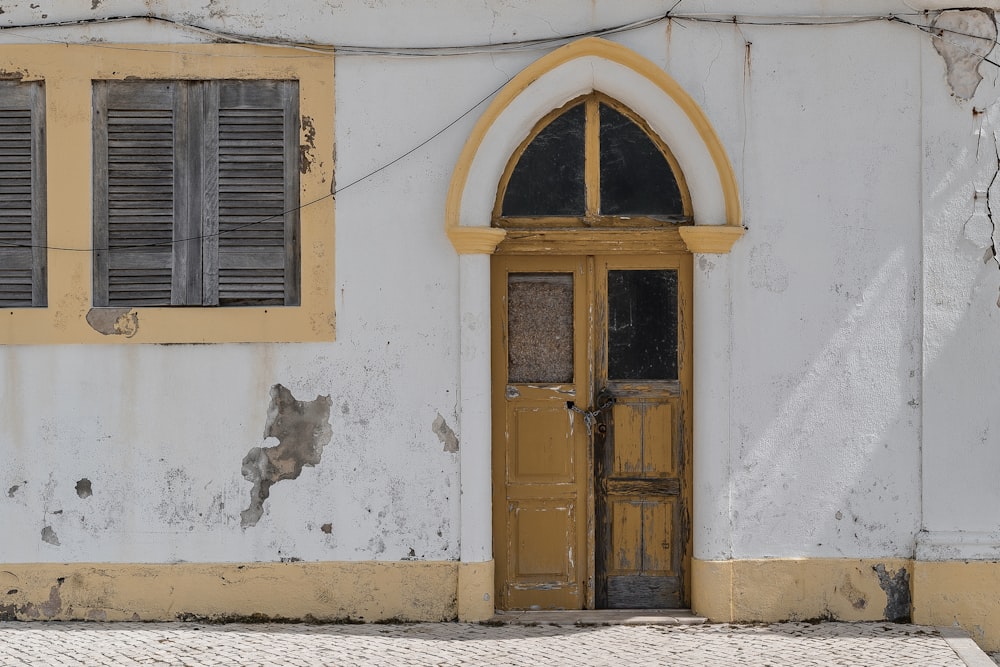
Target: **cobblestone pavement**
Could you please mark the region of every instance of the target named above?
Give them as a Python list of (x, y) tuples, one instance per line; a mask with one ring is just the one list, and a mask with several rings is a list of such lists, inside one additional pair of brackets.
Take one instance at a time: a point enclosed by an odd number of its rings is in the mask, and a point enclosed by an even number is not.
[(208, 625), (196, 623), (86, 623), (0, 622), (0, 665), (175, 665), (188, 667), (235, 665), (243, 666), (396, 665), (572, 665), (767, 666), (771, 667), (824, 665), (962, 667), (994, 664), (963, 634), (922, 626), (882, 623), (788, 623), (753, 626), (720, 625), (658, 626), (487, 625), (452, 623), (341, 625)]

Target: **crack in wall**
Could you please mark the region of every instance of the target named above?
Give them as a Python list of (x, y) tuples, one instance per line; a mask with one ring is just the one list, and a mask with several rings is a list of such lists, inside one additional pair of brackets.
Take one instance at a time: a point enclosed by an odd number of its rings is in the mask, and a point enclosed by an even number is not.
[(267, 419), (263, 435), (265, 439), (276, 438), (280, 444), (273, 447), (253, 447), (242, 460), (242, 476), (253, 484), (250, 494), (250, 503), (247, 509), (241, 512), (241, 526), (245, 528), (256, 525), (263, 514), (264, 501), (269, 497), (270, 489), (276, 482), (298, 478), (305, 466), (317, 466), (320, 462), (323, 449), (332, 439), (332, 428), (329, 420), (332, 402), (329, 396), (319, 396), (313, 401), (297, 401), (289, 390), (280, 384), (275, 384), (270, 391), (271, 400), (267, 413)]

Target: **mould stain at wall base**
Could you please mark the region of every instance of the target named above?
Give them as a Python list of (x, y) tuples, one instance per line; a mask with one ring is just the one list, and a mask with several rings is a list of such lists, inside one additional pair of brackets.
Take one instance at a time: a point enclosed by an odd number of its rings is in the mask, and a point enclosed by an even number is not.
[(244, 458), (242, 464), (242, 476), (253, 484), (250, 494), (250, 505), (241, 514), (241, 526), (245, 528), (256, 525), (263, 513), (263, 503), (269, 497), (270, 487), (279, 481), (298, 478), (304, 466), (314, 466), (320, 463), (323, 448), (332, 439), (332, 428), (329, 421), (332, 402), (329, 396), (319, 396), (313, 401), (298, 401), (283, 385), (277, 384), (270, 389), (271, 402), (268, 409), (264, 438), (275, 437), (280, 443), (274, 447), (253, 447)]
[(439, 412), (432, 424), (432, 430), (444, 446), (444, 452), (454, 453), (459, 451), (459, 441), (457, 436)]
[(115, 308), (91, 308), (86, 315), (86, 321), (94, 330), (104, 335), (120, 335), (130, 339), (137, 333), (139, 328), (138, 315), (130, 308), (125, 307)]
[(883, 564), (878, 564), (872, 568), (877, 574), (880, 586), (886, 594), (887, 602), (884, 612), (885, 618), (890, 621), (899, 622), (909, 622), (911, 614), (910, 576), (905, 567), (895, 571), (887, 570)]

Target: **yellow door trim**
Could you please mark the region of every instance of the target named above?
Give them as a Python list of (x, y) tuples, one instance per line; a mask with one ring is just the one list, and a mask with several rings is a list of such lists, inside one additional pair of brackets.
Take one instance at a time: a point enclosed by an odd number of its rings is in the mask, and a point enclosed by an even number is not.
[[(654, 63), (626, 47), (598, 38), (586, 38), (567, 45), (541, 58), (520, 72), (498, 93), (476, 124), (461, 152), (450, 182), (445, 211), (445, 230), (458, 253), (492, 252), (487, 241), (499, 243), (505, 236), (501, 229), (483, 234), (486, 219), (475, 221), (474, 225), (463, 226), (461, 218), (463, 200), (466, 196), (474, 161), (481, 152), (490, 130), (518, 98), (547, 74), (578, 59), (594, 57), (625, 67), (651, 82), (662, 94), (676, 105), (694, 128), (716, 172), (725, 213), (724, 226), (739, 228), (742, 224), (742, 212), (735, 173), (720, 139), (703, 111), (675, 80)], [(497, 170), (494, 182), (498, 183), (512, 150), (508, 150), (504, 155), (491, 158), (503, 163), (489, 166)], [(514, 149), (524, 136), (513, 137)], [(541, 109), (538, 118), (550, 109)]]

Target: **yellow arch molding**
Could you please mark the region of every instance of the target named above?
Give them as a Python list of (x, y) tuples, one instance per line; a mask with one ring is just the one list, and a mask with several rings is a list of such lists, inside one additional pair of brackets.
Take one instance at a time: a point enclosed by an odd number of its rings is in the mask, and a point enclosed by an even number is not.
[(726, 221), (724, 225), (706, 225), (681, 228), (682, 236), (692, 252), (726, 253), (743, 232), (741, 205), (734, 171), (718, 136), (700, 107), (673, 78), (651, 61), (624, 46), (600, 38), (590, 37), (571, 43), (541, 58), (520, 72), (500, 91), (477, 122), (460, 155), (450, 182), (445, 211), (445, 231), (459, 254), (490, 254), (505, 237), (505, 230), (488, 227), (463, 227), (460, 223), (460, 213), (463, 196), (473, 161), (492, 125), (519, 95), (543, 75), (574, 59), (593, 56), (630, 68), (653, 83), (676, 103), (696, 129), (710, 156), (718, 173), (724, 200)]

